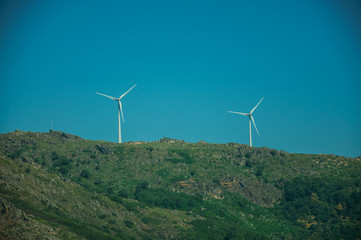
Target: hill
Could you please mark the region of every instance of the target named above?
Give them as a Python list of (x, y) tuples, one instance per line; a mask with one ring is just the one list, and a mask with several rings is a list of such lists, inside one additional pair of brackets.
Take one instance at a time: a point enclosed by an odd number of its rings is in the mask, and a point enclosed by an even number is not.
[(233, 143), (224, 144), (192, 143), (166, 138), (153, 142), (129, 142), (120, 144), (101, 141), (92, 141), (57, 131), (42, 133), (16, 131), (0, 135), (0, 238), (5, 239), (357, 239), (361, 238), (361, 159), (329, 155), (292, 154), (263, 147), (259, 148)]

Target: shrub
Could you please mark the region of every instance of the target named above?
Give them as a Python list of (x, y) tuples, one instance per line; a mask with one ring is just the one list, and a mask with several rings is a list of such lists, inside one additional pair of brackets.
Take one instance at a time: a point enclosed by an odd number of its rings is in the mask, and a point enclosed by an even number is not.
[(106, 192), (108, 195), (112, 195), (114, 193), (114, 189), (112, 187), (108, 187), (106, 190)]
[(134, 226), (134, 223), (128, 220), (125, 220), (124, 223), (126, 226), (126, 227), (131, 228)]
[(86, 178), (87, 180), (90, 176), (90, 172), (87, 170), (82, 170), (82, 173), (81, 171), (80, 176)]
[(130, 193), (125, 189), (121, 189), (118, 191), (118, 195), (119, 197), (128, 198), (130, 197)]
[(138, 201), (143, 202), (149, 205), (168, 209), (187, 210), (191, 210), (195, 205), (199, 205), (203, 199), (183, 193), (171, 192), (165, 190), (152, 188), (148, 188), (135, 193), (135, 197)]
[(262, 176), (264, 168), (262, 167), (258, 167), (256, 171), (255, 175), (259, 177)]
[(125, 201), (121, 203), (123, 204), (122, 205), (129, 211), (132, 211), (137, 213), (138, 212), (137, 208), (139, 205), (140, 204), (136, 202), (132, 202)]
[(68, 173), (69, 171), (70, 170), (66, 167), (62, 166), (61, 168), (60, 166), (59, 172), (64, 175)]
[(252, 163), (250, 159), (247, 159), (245, 163), (246, 166), (250, 168), (252, 167)]
[(145, 224), (151, 224), (158, 225), (161, 221), (159, 219), (151, 217), (146, 217), (146, 216), (142, 218), (141, 221)]
[(110, 225), (111, 223), (111, 225), (116, 223), (116, 221), (112, 219), (111, 218), (108, 222)]
[(184, 163), (191, 164), (195, 162), (195, 159), (190, 156), (186, 153), (182, 151), (174, 151), (176, 150), (172, 151), (176, 153), (181, 157), (177, 158), (172, 158), (166, 159), (164, 160), (170, 162), (175, 163)]
[(148, 188), (149, 184), (148, 182), (143, 182), (139, 184), (138, 184), (136, 188), (136, 193), (146, 189)]
[(272, 156), (276, 156), (277, 152), (275, 150), (271, 150), (270, 153)]

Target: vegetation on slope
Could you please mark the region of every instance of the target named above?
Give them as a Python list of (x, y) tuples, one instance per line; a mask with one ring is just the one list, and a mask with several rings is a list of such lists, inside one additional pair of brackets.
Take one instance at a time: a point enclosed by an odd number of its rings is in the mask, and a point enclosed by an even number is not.
[[(164, 138), (156, 142), (132, 142), (120, 144), (98, 141), (91, 141), (60, 132), (38, 133), (16, 131), (0, 135), (0, 199), (7, 210), (0, 217), (0, 227), (10, 225), (11, 220), (21, 222), (21, 216), (17, 218), (10, 214), (9, 209), (14, 209), (34, 223), (31, 228), (38, 228), (41, 235), (58, 239), (73, 239), (79, 237), (90, 239), (269, 239), (333, 239), (356, 239), (361, 236), (360, 229), (361, 212), (360, 205), (361, 162), (359, 158), (352, 159), (331, 155), (317, 155), (291, 154), (266, 148), (253, 148), (239, 144), (186, 143), (182, 141)], [(12, 224), (20, 228), (13, 231), (3, 227), (0, 232), (8, 237), (21, 228), (22, 224)], [(35, 236), (29, 231), (29, 240)]]

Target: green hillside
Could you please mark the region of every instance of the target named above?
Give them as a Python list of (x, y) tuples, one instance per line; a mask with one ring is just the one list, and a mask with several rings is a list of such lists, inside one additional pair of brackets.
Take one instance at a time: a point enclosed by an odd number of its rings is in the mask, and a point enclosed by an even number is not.
[(115, 143), (85, 140), (76, 136), (56, 131), (41, 133), (17, 131), (0, 135), (0, 239), (361, 239), (361, 158), (348, 158), (331, 155), (292, 154), (263, 147), (259, 148), (233, 143), (226, 144), (192, 143), (165, 138), (155, 142), (141, 142)]

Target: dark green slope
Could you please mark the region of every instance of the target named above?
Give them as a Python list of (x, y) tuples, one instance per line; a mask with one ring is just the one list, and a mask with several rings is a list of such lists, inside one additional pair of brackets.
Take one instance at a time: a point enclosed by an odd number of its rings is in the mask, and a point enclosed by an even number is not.
[(331, 155), (292, 154), (267, 148), (253, 148), (239, 144), (186, 143), (182, 141), (165, 138), (156, 142), (131, 142), (119, 144), (100, 141), (91, 141), (60, 132), (38, 133), (16, 131), (0, 136), (0, 237), (8, 237), (33, 239), (39, 236), (55, 239), (165, 239), (320, 239), (356, 239), (361, 236), (361, 195), (359, 189), (361, 182), (361, 160)]

